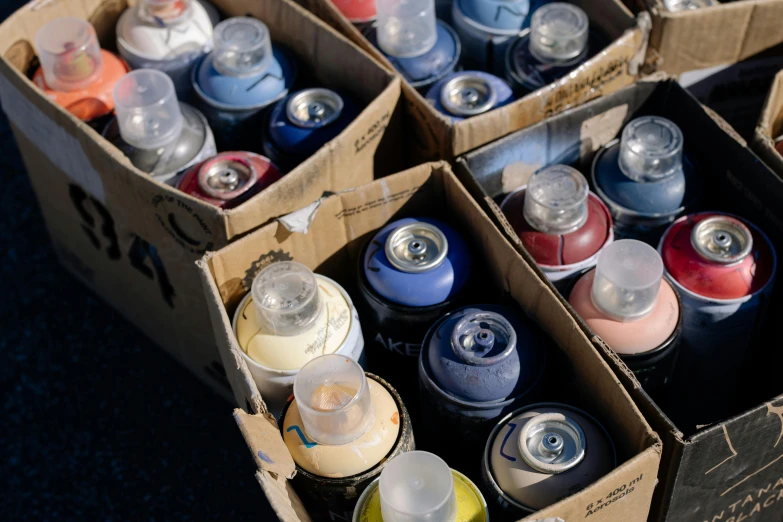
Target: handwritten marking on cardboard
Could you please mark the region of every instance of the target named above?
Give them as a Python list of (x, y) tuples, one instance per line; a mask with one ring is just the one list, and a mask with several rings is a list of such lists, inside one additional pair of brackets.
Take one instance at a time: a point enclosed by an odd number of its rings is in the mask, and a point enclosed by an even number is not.
[[(747, 520), (773, 520), (772, 516), (780, 511), (770, 514), (760, 515), (783, 500), (783, 476), (774, 479), (770, 479), (765, 486), (744, 493), (739, 497), (734, 497), (736, 500), (719, 511), (714, 512), (711, 517), (706, 516), (703, 522), (743, 522)], [(758, 513), (760, 517), (751, 518)]]
[(267, 454), (260, 450), (256, 453), (261, 460), (270, 464), (274, 464), (274, 462)]
[(768, 411), (768, 415), (773, 414), (778, 416), (778, 418), (781, 422), (781, 430), (780, 434), (773, 447), (777, 447), (780, 441), (783, 436), (783, 406), (777, 407), (770, 403), (766, 403)]
[(712, 468), (705, 472), (705, 475), (710, 473), (724, 464), (728, 461), (732, 459), (738, 455), (732, 444), (726, 425), (724, 424), (722, 427), (724, 433), (725, 439), (732, 454), (732, 455), (725, 459), (721, 462)]

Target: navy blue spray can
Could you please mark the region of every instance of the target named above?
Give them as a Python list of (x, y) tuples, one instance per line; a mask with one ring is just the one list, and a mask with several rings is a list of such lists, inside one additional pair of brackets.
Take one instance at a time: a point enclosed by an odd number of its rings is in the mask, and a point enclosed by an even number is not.
[(317, 151), (325, 144), (338, 136), (358, 115), (360, 111), (357, 103), (349, 97), (324, 88), (312, 88), (299, 91), (278, 102), (270, 113), (264, 145), (264, 154), (283, 171), (290, 171)]
[(478, 473), (483, 447), (492, 428), (498, 419), (519, 407), (531, 402), (543, 378), (546, 364), (546, 341), (542, 331), (531, 321), (513, 310), (497, 305), (477, 305), (462, 308), (443, 317), (431, 327), (424, 340), (419, 361), (422, 419), (421, 427), (422, 441), (440, 454), (455, 467), (461, 462), (468, 466), (461, 470), (469, 476)]
[(643, 116), (630, 121), (623, 130), (620, 140), (612, 140), (595, 157), (592, 169), (592, 181), (596, 192), (609, 208), (613, 218), (615, 239), (636, 239), (647, 243), (656, 248), (665, 229), (680, 216), (693, 210), (701, 194), (701, 177), (695, 167), (683, 154), (683, 135), (678, 126), (670, 120), (655, 116)]
[(193, 84), (199, 103), (199, 107), (207, 118), (214, 133), (219, 149), (237, 150), (241, 149), (260, 153), (262, 149), (261, 133), (263, 128), (263, 110), (286, 96), (296, 77), (296, 63), (289, 53), (280, 47), (272, 45), (268, 29), (265, 24), (256, 19), (247, 17), (234, 17), (219, 23), (214, 30), (214, 50), (197, 64), (193, 71)]
[(408, 405), (412, 415), (417, 415), (419, 399), (417, 369), (421, 344), (429, 327), (447, 311), (456, 308), (464, 296), (471, 271), (471, 255), (467, 244), (453, 228), (442, 222), (428, 218), (405, 218), (389, 224), (377, 232), (364, 248), (360, 258), (357, 307), (362, 315), (365, 338), (368, 370), (382, 372), (393, 384)]
[(415, 88), (425, 94), (433, 84), (454, 70), (460, 58), (461, 50), (459, 39), (455, 31), (444, 22), (436, 19), (434, 0), (409, 0), (403, 3), (396, 0), (376, 0), (377, 12), (377, 23), (365, 30), (365, 37), (381, 51), (403, 77)]
[(479, 71), (464, 71), (450, 74), (435, 84), (426, 95), (426, 100), (440, 112), (454, 121), (460, 121), (466, 118), (485, 113), (508, 104), (514, 101), (513, 93), (509, 85), (503, 80), (490, 74)]

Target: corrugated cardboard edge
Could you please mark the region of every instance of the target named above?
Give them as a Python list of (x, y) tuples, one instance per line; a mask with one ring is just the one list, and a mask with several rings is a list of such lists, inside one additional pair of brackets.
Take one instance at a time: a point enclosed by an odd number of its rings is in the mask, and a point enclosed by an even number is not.
[(783, 70), (776, 75), (766, 99), (754, 136), (753, 149), (776, 174), (783, 177), (783, 158), (774, 147), (774, 140), (783, 133)]

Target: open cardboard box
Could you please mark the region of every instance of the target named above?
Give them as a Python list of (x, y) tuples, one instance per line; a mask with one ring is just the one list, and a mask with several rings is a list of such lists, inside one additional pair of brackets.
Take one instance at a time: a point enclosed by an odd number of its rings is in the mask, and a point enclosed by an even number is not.
[[(514, 134), (460, 158), (456, 166), (457, 174), (532, 268), (535, 264), (503, 217), (494, 199), (526, 182), (529, 176), (544, 166), (560, 162), (573, 165), (589, 176), (593, 156), (602, 146), (617, 137), (626, 122), (639, 115), (654, 114), (670, 118), (684, 131), (685, 152), (702, 164), (705, 175), (705, 191), (701, 209), (730, 212), (747, 218), (768, 234), (779, 254), (783, 249), (783, 179), (776, 177), (747, 147), (728, 125), (702, 106), (673, 80), (644, 81)], [(783, 385), (777, 372), (783, 357), (774, 340), (783, 303), (780, 292), (773, 294), (767, 323), (748, 373), (736, 372), (742, 384), (738, 406), (728, 411), (722, 423), (692, 429), (677, 424), (648, 396), (622, 361), (574, 314), (578, 323), (605, 355), (655, 430), (663, 437), (664, 450), (651, 520), (685, 522), (740, 521), (755, 515), (760, 520), (780, 520), (783, 515), (783, 446), (780, 435), (783, 431)], [(559, 300), (573, 312), (565, 300), (558, 294)]]
[[(0, 24), (0, 95), (43, 213), (55, 249), (63, 265), (209, 385), (230, 398), (230, 392), (214, 343), (208, 314), (194, 262), (208, 250), (215, 250), (273, 218), (299, 208), (326, 193), (372, 181), (376, 152), (400, 98), (400, 81), (381, 68), (364, 52), (309, 13), (288, 0), (217, 0), (216, 5), (226, 15), (252, 15), (264, 21), (269, 26), (273, 39), (286, 45), (320, 83), (353, 93), (366, 107), (350, 126), (308, 160), (261, 193), (233, 210), (221, 210), (151, 179), (94, 130), (47, 99), (25, 75), (35, 60), (33, 44), (37, 30), (50, 20), (63, 16), (83, 17), (94, 25), (103, 46), (113, 50), (115, 22), (127, 5), (123, 0), (53, 0), (30, 2)], [(399, 148), (388, 140), (384, 140), (384, 147)], [(378, 174), (389, 173), (382, 162)]]
[(756, 152), (777, 175), (783, 178), (783, 157), (775, 148), (775, 139), (783, 135), (783, 69), (775, 77), (761, 113), (755, 132), (753, 147)]
[[(276, 424), (254, 382), (232, 330), (231, 321), (235, 309), (258, 271), (275, 260), (292, 259), (336, 280), (351, 294), (356, 277), (357, 255), (373, 232), (392, 220), (410, 216), (430, 216), (450, 222), (473, 246), (474, 262), (495, 292), (496, 299), (512, 302), (539, 324), (554, 342), (553, 352), (567, 362), (556, 367), (558, 378), (550, 383), (550, 390), (560, 389), (550, 399), (574, 404), (597, 417), (612, 435), (618, 454), (618, 468), (593, 485), (523, 520), (533, 520), (551, 517), (572, 520), (634, 522), (646, 520), (660, 454), (660, 444), (621, 385), (566, 309), (509, 243), (454, 176), (446, 162), (426, 164), (321, 200), (294, 216), (279, 219), (215, 253), (209, 253), (198, 262), (221, 354), (239, 403), (248, 411), (235, 410), (235, 417), (258, 466), (257, 479), (282, 522), (310, 521), (289, 481), (296, 470)], [(636, 480), (631, 493), (596, 510), (596, 500), (609, 498), (615, 490)], [(350, 513), (323, 514), (326, 520), (350, 520)], [(289, 226), (308, 222), (307, 232), (291, 232)], [(359, 491), (349, 493), (358, 497)]]
[[(408, 112), (415, 122), (416, 134), (413, 144), (417, 160), (450, 159), (586, 101), (615, 91), (632, 83), (637, 77), (645, 56), (650, 25), (649, 19), (645, 13), (635, 18), (619, 0), (597, 2), (574, 0), (573, 3), (585, 10), (592, 24), (600, 28), (613, 42), (601, 52), (567, 76), (504, 107), (455, 123), (437, 111), (407, 82), (403, 81), (403, 90)], [(296, 0), (340, 31), (372, 55), (389, 70), (394, 71), (393, 66), (340, 12), (329, 0)]]

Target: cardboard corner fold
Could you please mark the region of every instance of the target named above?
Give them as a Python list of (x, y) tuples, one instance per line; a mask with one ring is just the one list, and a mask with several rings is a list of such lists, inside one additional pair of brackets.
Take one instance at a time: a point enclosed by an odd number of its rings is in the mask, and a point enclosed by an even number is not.
[(292, 479), (296, 472), (296, 468), (293, 458), (287, 449), (276, 422), (271, 414), (249, 414), (238, 408), (233, 411), (234, 418), (248, 446), (259, 469), (287, 479)]

